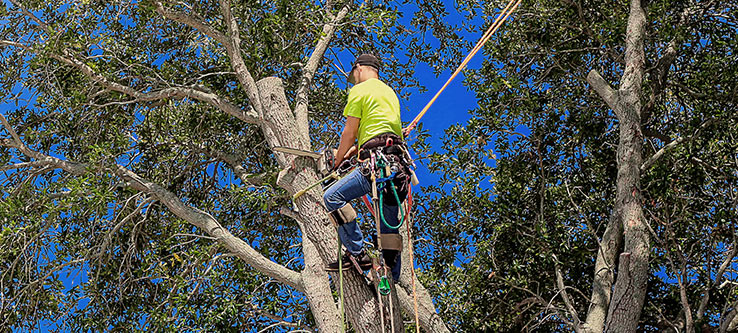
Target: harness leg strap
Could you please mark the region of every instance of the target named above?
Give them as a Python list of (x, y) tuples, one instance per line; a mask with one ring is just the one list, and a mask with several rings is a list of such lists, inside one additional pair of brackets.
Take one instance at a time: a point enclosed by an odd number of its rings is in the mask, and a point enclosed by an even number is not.
[(337, 227), (352, 221), (357, 217), (357, 213), (350, 204), (347, 204), (342, 207), (336, 210), (332, 211), (328, 214), (329, 218), (334, 224)]
[(402, 242), (402, 238), (400, 234), (388, 234), (382, 233), (382, 246), (383, 244), (382, 255), (386, 264), (394, 271), (397, 264), (399, 260), (398, 259), (402, 250), (403, 245)]

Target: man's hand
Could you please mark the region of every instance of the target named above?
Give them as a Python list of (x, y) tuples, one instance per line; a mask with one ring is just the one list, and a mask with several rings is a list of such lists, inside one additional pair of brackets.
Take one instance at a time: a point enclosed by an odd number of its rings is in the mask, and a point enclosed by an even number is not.
[(344, 159), (348, 159), (350, 158), (358, 152), (358, 147), (355, 145), (354, 145), (350, 147), (348, 152), (344, 155)]
[(349, 159), (353, 156), (358, 152), (358, 149), (356, 145), (350, 147), (348, 153), (344, 154), (342, 158), (338, 158), (337, 153), (338, 153), (338, 149), (333, 149), (333, 153), (335, 157), (334, 161), (333, 170), (337, 169), (344, 162)]

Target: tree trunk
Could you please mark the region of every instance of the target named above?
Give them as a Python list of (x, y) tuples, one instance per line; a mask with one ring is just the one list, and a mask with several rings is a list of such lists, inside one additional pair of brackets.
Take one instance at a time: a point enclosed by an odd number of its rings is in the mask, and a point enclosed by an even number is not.
[[(413, 293), (413, 281), (415, 286), (418, 304), (418, 319), (421, 327), (430, 332), (438, 332), (445, 333), (449, 331), (445, 324), (436, 311), (429, 293), (425, 287), (413, 276), (412, 272), (414, 265), (410, 259), (410, 241), (412, 241), (412, 235), (407, 231), (403, 237), (402, 266), (400, 279), (396, 285), (398, 298), (403, 309), (411, 318), (414, 322), (415, 316), (415, 307)], [(410, 219), (409, 223), (412, 223)]]
[[(626, 37), (625, 58), (625, 68), (618, 91), (614, 91), (596, 71), (590, 72), (587, 79), (590, 84), (614, 111), (619, 121), (619, 141), (617, 151), (617, 161), (618, 173), (616, 183), (616, 197), (611, 217), (599, 248), (595, 269), (595, 275), (590, 307), (584, 328), (588, 332), (600, 332), (604, 331), (611, 332), (636, 332), (645, 298), (649, 264), (650, 237), (641, 205), (640, 182), (640, 168), (643, 162), (642, 149), (643, 139), (641, 131), (641, 107), (642, 86), (645, 58), (644, 42), (646, 23), (645, 13), (640, 0), (631, 0)], [(624, 239), (624, 251), (620, 256), (616, 282), (612, 286), (614, 259), (621, 243), (620, 239)], [(612, 299), (608, 298), (612, 287)]]
[[(303, 276), (307, 297), (321, 332), (339, 332), (341, 323), (337, 307), (330, 288), (329, 277), (324, 268), (327, 263), (336, 260), (337, 247), (335, 227), (329, 222), (322, 204), (322, 191), (316, 188), (308, 192), (296, 200), (295, 206), (303, 236), (305, 263), (306, 267)], [(297, 128), (295, 118), (288, 104), (281, 80), (275, 76), (257, 81), (263, 107), (263, 122), (261, 126), (270, 147), (279, 146), (286, 146), (310, 151), (309, 138), (305, 137)], [(382, 327), (377, 299), (364, 277), (349, 269), (344, 276), (344, 302), (347, 318), (356, 332), (382, 332)], [(278, 178), (277, 183), (291, 194), (308, 187), (319, 179), (316, 174), (313, 162), (306, 159), (275, 152), (278, 163), (283, 169)], [(404, 331), (402, 320), (396, 320), (396, 332)], [(338, 275), (333, 273), (333, 280), (337, 281)], [(399, 316), (399, 308), (396, 304), (396, 310)], [(390, 321), (386, 317), (386, 325)], [(432, 302), (429, 307), (433, 309)]]
[(642, 150), (643, 137), (641, 131), (641, 106), (642, 84), (645, 59), (644, 43), (646, 19), (641, 0), (631, 0), (626, 40), (626, 65), (618, 95), (615, 111), (620, 123), (619, 140), (617, 155), (618, 168), (616, 201), (614, 209), (620, 212), (624, 233), (624, 251), (620, 256), (617, 279), (614, 287), (605, 332), (636, 332), (645, 297), (649, 265), (650, 237), (641, 205), (640, 182), (640, 167), (643, 161)]
[(592, 292), (589, 309), (585, 323), (583, 325), (583, 331), (589, 333), (602, 332), (604, 328), (607, 317), (613, 282), (614, 282), (615, 264), (616, 255), (620, 249), (623, 237), (622, 230), (622, 224), (618, 209), (613, 209), (598, 250), (595, 265), (595, 276), (593, 281)]

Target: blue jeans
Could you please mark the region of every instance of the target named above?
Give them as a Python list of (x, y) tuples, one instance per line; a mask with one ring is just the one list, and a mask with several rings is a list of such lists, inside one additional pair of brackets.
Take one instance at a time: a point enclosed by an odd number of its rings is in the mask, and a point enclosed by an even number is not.
[[(372, 192), (372, 188), (371, 184), (361, 172), (358, 167), (343, 178), (338, 181), (326, 190), (324, 196), (325, 205), (328, 211), (333, 211), (341, 208), (353, 200)], [(356, 220), (354, 219), (338, 227), (338, 231), (339, 237), (344, 246), (353, 254), (360, 254), (363, 248), (363, 235)], [(383, 204), (382, 209), (386, 222), (394, 226), (398, 225), (399, 221), (397, 217), (399, 206), (392, 206)], [(398, 253), (395, 266), (392, 269), (392, 274), (395, 281), (399, 279), (401, 263), (399, 254)], [(387, 227), (384, 223), (380, 223), (381, 234), (387, 234), (389, 233), (396, 234), (400, 231)]]

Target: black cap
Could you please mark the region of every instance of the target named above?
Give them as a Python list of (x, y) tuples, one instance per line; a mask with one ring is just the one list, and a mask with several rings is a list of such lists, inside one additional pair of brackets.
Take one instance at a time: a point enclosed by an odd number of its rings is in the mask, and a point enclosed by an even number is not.
[(353, 81), (352, 71), (356, 68), (357, 65), (370, 66), (374, 68), (379, 71), (381, 66), (379, 61), (374, 55), (368, 54), (362, 54), (357, 57), (352, 66), (351, 70), (348, 74), (348, 79), (349, 83), (355, 84), (356, 83), (351, 81)]

